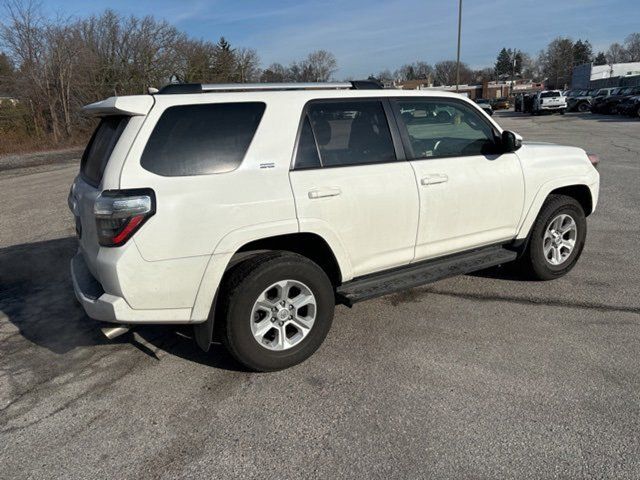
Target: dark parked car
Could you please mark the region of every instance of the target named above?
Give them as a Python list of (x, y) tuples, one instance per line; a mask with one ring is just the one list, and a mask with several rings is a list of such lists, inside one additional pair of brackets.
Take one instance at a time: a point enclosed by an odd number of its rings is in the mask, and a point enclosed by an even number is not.
[(571, 91), (571, 96), (568, 96), (567, 101), (567, 110), (572, 111), (585, 112), (590, 110), (592, 101), (594, 97), (600, 89), (593, 89), (591, 90), (577, 90)]
[(631, 86), (629, 87), (623, 87), (615, 94), (608, 97), (601, 102), (600, 102), (598, 107), (599, 113), (612, 114), (617, 114), (617, 109), (620, 103), (627, 98), (633, 96), (640, 94), (640, 86)]
[(519, 93), (514, 96), (513, 104), (514, 106), (514, 111), (518, 112), (527, 113), (531, 113), (533, 105), (533, 101), (535, 97), (537, 92), (529, 92)]
[(493, 114), (493, 109), (489, 100), (485, 99), (475, 99), (475, 101), (478, 105), (480, 107), (489, 115), (492, 116)]
[(617, 106), (617, 112), (622, 115), (625, 115), (640, 118), (640, 95), (626, 96)]
[(597, 113), (593, 110), (595, 106), (596, 110), (597, 109), (596, 105), (602, 102), (610, 95), (614, 95), (618, 92), (619, 88), (615, 87), (608, 87), (599, 89), (591, 100), (591, 113)]
[(526, 94), (520, 93), (514, 95), (514, 102), (513, 100), (514, 106), (514, 111), (517, 112), (522, 112), (523, 108), (524, 99), (524, 95)]
[(621, 91), (623, 87), (617, 87), (613, 88), (601, 88), (593, 99), (591, 106), (591, 113), (604, 113), (602, 108), (605, 101), (611, 96), (615, 96)]

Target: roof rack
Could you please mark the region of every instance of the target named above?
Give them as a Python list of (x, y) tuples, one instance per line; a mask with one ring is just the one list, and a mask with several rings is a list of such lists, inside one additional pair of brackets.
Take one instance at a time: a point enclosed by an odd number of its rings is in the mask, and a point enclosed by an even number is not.
[(289, 83), (239, 83), (217, 84), (186, 83), (178, 84), (169, 84), (160, 89), (158, 93), (163, 95), (168, 94), (185, 94), (215, 92), (263, 91), (307, 90), (327, 90), (350, 89), (379, 89), (384, 88), (378, 82), (366, 80), (361, 81), (339, 82), (304, 82), (297, 83), (293, 82)]

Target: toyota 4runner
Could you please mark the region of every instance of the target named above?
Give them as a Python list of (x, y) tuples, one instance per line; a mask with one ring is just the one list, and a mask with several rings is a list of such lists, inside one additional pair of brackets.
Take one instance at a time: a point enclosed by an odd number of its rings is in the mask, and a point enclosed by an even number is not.
[(375, 89), (364, 82), (319, 84), (171, 85), (154, 94), (111, 98), (86, 106), (84, 112), (101, 118), (82, 158), (80, 172), (70, 189), (69, 205), (75, 217), (80, 250), (70, 263), (75, 293), (89, 317), (112, 323), (105, 331), (111, 338), (136, 324), (194, 324), (194, 340), (206, 351), (214, 340), (223, 342), (235, 358), (251, 369), (263, 371), (282, 369), (303, 361), (319, 347), (331, 326), (336, 302), (345, 305), (452, 276), (511, 262), (527, 276), (548, 281), (570, 272), (584, 248), (587, 216), (595, 210), (600, 179), (589, 155), (579, 148), (528, 142), (497, 124), (472, 101), (451, 93)]

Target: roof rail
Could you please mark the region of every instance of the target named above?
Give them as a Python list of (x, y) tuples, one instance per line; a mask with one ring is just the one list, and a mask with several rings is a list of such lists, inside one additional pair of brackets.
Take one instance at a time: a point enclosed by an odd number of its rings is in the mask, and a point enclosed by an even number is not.
[(383, 87), (379, 83), (370, 81), (353, 81), (349, 82), (302, 82), (298, 83), (294, 82), (288, 83), (238, 83), (216, 84), (187, 83), (177, 84), (168, 84), (159, 90), (158, 94), (184, 94), (214, 92), (262, 91), (304, 90), (326, 90), (349, 89), (378, 89)]

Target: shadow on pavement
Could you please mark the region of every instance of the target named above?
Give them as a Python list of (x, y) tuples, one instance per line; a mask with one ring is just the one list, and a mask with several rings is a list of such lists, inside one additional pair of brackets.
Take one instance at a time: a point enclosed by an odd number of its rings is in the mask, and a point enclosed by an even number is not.
[[(157, 359), (155, 350), (159, 349), (188, 360), (227, 370), (242, 371), (242, 367), (233, 360), (223, 347), (214, 344), (208, 353), (202, 352), (190, 338), (191, 326), (143, 326), (114, 340), (107, 340), (100, 331), (101, 323), (88, 318), (75, 298), (69, 271), (69, 263), (77, 248), (77, 240), (73, 237), (18, 245), (0, 249), (0, 333), (3, 315), (18, 328), (20, 335), (29, 341), (59, 355), (63, 355), (77, 348), (111, 344), (129, 344)], [(0, 334), (0, 341), (4, 344), (6, 340), (5, 335)]]
[(496, 118), (509, 118), (513, 117), (530, 116), (530, 114), (526, 113), (517, 112), (506, 110), (495, 110), (494, 113), (493, 117)]
[(531, 282), (536, 281), (526, 277), (520, 272), (519, 272), (517, 267), (509, 264), (492, 267), (467, 274), (467, 275), (475, 277), (488, 278), (509, 281)]

